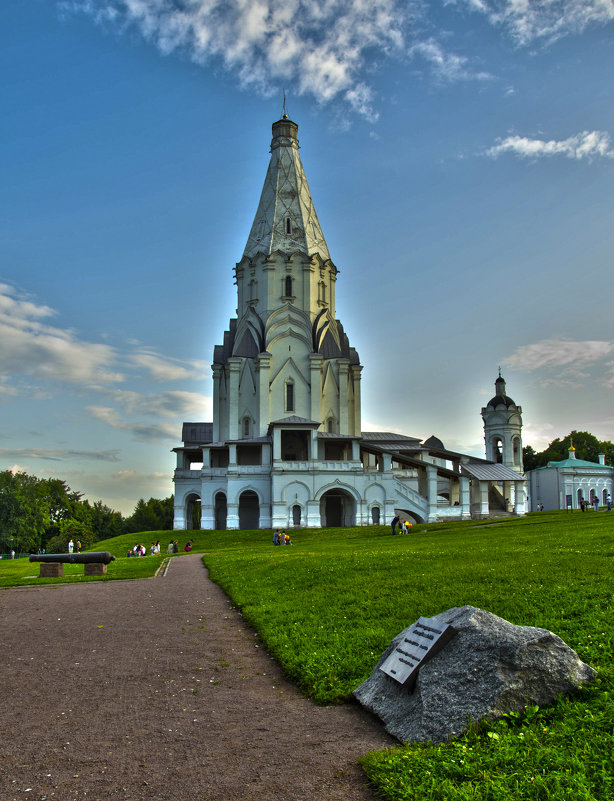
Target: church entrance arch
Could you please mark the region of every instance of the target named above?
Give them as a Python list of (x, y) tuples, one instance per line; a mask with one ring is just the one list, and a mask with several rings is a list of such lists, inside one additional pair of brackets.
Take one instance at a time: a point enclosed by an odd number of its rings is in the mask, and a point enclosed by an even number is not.
[(348, 492), (341, 489), (333, 489), (325, 492), (320, 501), (320, 511), (321, 525), (324, 527), (335, 527), (354, 526), (356, 517), (356, 504), (354, 499)]
[(247, 490), (241, 493), (239, 500), (239, 529), (255, 529), (259, 528), (260, 517), (259, 500), (258, 495), (253, 491)]
[(219, 492), (215, 495), (214, 504), (215, 530), (225, 530), (227, 526), (227, 500), (226, 496), (223, 492)]
[(186, 524), (186, 529), (192, 530), (196, 530), (200, 529), (201, 511), (201, 498), (195, 493), (191, 493), (186, 498), (185, 518)]

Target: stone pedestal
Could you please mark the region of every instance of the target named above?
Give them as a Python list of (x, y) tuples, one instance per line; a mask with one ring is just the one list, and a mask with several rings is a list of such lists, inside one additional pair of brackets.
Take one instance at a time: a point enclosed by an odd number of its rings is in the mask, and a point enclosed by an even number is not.
[(84, 575), (88, 576), (99, 576), (107, 574), (107, 565), (100, 563), (84, 563)]
[(40, 563), (40, 577), (64, 577), (64, 567), (62, 563)]

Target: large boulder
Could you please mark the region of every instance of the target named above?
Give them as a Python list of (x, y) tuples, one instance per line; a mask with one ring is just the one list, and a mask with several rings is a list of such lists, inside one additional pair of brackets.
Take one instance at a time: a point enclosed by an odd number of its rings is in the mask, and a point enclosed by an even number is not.
[(548, 706), (558, 695), (568, 693), (593, 678), (596, 672), (556, 635), (545, 629), (515, 625), (489, 612), (470, 606), (448, 609), (431, 619), (436, 626), (451, 625), (456, 631), (451, 640), (419, 669), (414, 688), (400, 684), (379, 668), (409, 634), (412, 626), (400, 633), (387, 648), (370, 677), (354, 691), (354, 695), (363, 706), (380, 717), (389, 733), (404, 742), (427, 741), (438, 743), (464, 732), (470, 723), (479, 719), (494, 720), (509, 712), (522, 712), (526, 705)]

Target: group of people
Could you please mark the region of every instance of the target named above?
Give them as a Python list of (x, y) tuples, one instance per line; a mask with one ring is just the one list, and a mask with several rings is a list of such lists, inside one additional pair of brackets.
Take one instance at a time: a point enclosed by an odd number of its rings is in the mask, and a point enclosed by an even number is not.
[(413, 524), (406, 520), (401, 520), (397, 515), (391, 520), (392, 535), (396, 535), (396, 531), (397, 525), (399, 528), (399, 534), (410, 534)]
[[(599, 499), (597, 495), (594, 495), (590, 501), (586, 500), (583, 498), (580, 499), (580, 507), (582, 512), (589, 508), (590, 505), (592, 505), (595, 511), (599, 511)], [(606, 500), (607, 511), (612, 511), (612, 501), (611, 496), (608, 492)]]
[[(136, 544), (133, 549), (127, 552), (127, 557), (136, 556), (146, 556), (147, 550), (143, 544)], [(153, 556), (161, 554), (161, 544), (159, 539), (155, 542), (152, 542), (148, 552)], [(171, 540), (167, 547), (166, 554), (175, 554), (179, 552), (178, 540)], [(183, 549), (186, 552), (191, 552), (193, 545), (193, 540), (188, 540)]]
[(273, 546), (288, 545), (293, 545), (290, 537), (285, 530), (280, 532), (279, 529), (276, 529), (273, 536)]

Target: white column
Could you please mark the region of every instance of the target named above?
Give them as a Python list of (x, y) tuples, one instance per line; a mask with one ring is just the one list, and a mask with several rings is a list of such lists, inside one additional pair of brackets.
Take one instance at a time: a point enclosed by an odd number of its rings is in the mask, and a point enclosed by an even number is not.
[(362, 365), (352, 365), (351, 371), (354, 393), (354, 413), (353, 426), (354, 430), (350, 433), (360, 436), (361, 434), (361, 373), (363, 368)]
[(258, 436), (264, 436), (268, 433), (269, 417), (269, 394), (270, 378), (271, 356), (269, 353), (260, 353), (256, 359), (256, 368), (258, 379), (258, 419), (257, 424)]
[(278, 427), (273, 430), (273, 462), (281, 460), (281, 431)]
[(349, 363), (347, 360), (337, 360), (338, 368), (339, 400), (339, 433), (346, 435), (349, 433), (348, 428), (348, 385)]
[(320, 354), (309, 354), (310, 372), (310, 398), (311, 402), (310, 409), (310, 415), (312, 420), (317, 421), (321, 421), (321, 399), (322, 395), (321, 378), (321, 374), (323, 358)]
[(427, 483), (428, 518), (428, 522), (431, 522), (437, 519), (437, 470), (435, 466), (427, 465), (426, 469)]
[(238, 357), (233, 357), (228, 359), (229, 377), (229, 396), (228, 400), (229, 418), (228, 422), (229, 430), (229, 440), (238, 439), (239, 433), (239, 382), (241, 365), (243, 360)]
[(213, 441), (216, 442), (220, 441), (220, 418), (221, 414), (220, 403), (220, 382), (222, 369), (222, 366), (217, 364), (212, 364), (213, 382)]
[(307, 527), (313, 528), (317, 528), (321, 527), (320, 510), (320, 502), (316, 500), (309, 500), (307, 503)]
[(470, 519), (471, 515), (471, 506), (470, 489), (469, 478), (465, 476), (459, 477), (460, 493), (461, 519)]

